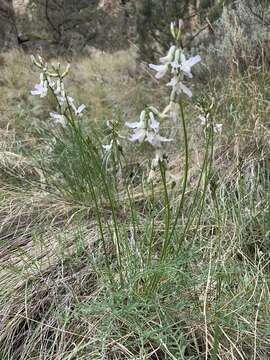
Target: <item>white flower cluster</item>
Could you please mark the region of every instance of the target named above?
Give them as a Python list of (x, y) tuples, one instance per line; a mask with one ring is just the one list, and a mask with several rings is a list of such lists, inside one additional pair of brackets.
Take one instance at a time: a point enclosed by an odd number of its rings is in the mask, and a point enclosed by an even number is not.
[[(141, 144), (144, 140), (149, 143), (155, 147), (160, 147), (162, 142), (168, 142), (173, 139), (168, 139), (160, 135), (159, 134), (159, 128), (160, 124), (157, 120), (153, 112), (149, 109), (147, 110), (143, 110), (140, 115), (140, 122), (131, 122), (133, 123), (126, 122), (126, 126), (134, 130), (134, 131), (130, 139), (133, 142), (137, 141)], [(155, 113), (158, 113), (157, 109)]]
[[(170, 103), (161, 113), (154, 109), (154, 111), (150, 111), (151, 107), (141, 112), (140, 122), (126, 123), (126, 126), (134, 130), (130, 140), (134, 142), (137, 141), (141, 144), (144, 140), (155, 147), (160, 148), (163, 142), (173, 141), (160, 135), (159, 136), (160, 124), (154, 115), (158, 115), (159, 119), (170, 118), (175, 123), (179, 121), (180, 107), (177, 101), (177, 97), (183, 93), (190, 97), (192, 96), (192, 91), (183, 82), (188, 78), (192, 78), (193, 76), (191, 71), (193, 66), (201, 61), (201, 57), (199, 55), (186, 59), (182, 48), (172, 45), (166, 55), (166, 56), (160, 58), (160, 65), (149, 64), (150, 68), (156, 71), (155, 77), (159, 79), (163, 78), (168, 72), (172, 75), (171, 79), (167, 84), (167, 86), (171, 87)], [(177, 43), (181, 35), (183, 23), (181, 20), (177, 23), (171, 23), (171, 32)]]
[[(159, 79), (165, 76), (168, 71), (171, 71), (172, 76), (171, 80), (167, 84), (167, 86), (172, 87), (172, 94), (178, 94), (185, 93), (187, 96), (192, 97), (192, 91), (183, 83), (184, 77), (191, 78), (193, 77), (191, 70), (192, 66), (193, 66), (201, 61), (201, 57), (199, 55), (186, 59), (182, 49), (178, 48), (173, 45), (169, 50), (166, 56), (159, 59), (161, 64), (157, 65), (153, 64), (149, 64), (150, 68), (156, 71), (155, 78)], [(175, 98), (171, 95), (171, 99)]]
[(47, 63), (45, 63), (41, 56), (38, 56), (38, 60), (33, 56), (31, 56), (32, 62), (41, 70), (40, 79), (40, 83), (35, 85), (34, 90), (30, 91), (33, 96), (39, 96), (42, 98), (47, 96), (50, 90), (57, 100), (58, 106), (58, 112), (50, 112), (50, 117), (56, 122), (54, 123), (59, 123), (64, 126), (66, 125), (67, 117), (66, 115), (68, 111), (72, 113), (72, 116), (81, 116), (86, 107), (84, 104), (81, 105), (77, 108), (75, 104), (75, 100), (71, 97), (66, 95), (63, 79), (68, 74), (70, 65), (68, 64), (64, 72), (60, 74), (60, 63), (57, 68), (52, 65), (52, 71), (50, 71)]

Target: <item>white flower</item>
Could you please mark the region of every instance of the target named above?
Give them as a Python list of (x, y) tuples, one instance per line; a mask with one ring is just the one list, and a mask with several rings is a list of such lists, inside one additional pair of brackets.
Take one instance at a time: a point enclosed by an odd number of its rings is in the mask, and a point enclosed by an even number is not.
[(161, 65), (149, 64), (149, 67), (157, 72), (155, 76), (158, 79), (162, 78), (166, 73), (168, 71), (169, 65), (173, 60), (175, 55), (176, 47), (177, 46), (171, 46), (166, 56), (160, 58)]
[(149, 182), (153, 181), (155, 179), (156, 175), (155, 169), (159, 167), (159, 162), (163, 160), (163, 157), (159, 149), (158, 148), (155, 152), (155, 157), (152, 159), (151, 163), (151, 167), (147, 180)]
[(162, 78), (163, 77), (164, 77), (167, 72), (169, 64), (167, 62), (166, 64), (158, 65), (153, 64), (149, 64), (149, 67), (157, 72), (155, 76), (158, 79)]
[(181, 67), (180, 66), (179, 62), (180, 58), (180, 49), (177, 49), (175, 52), (175, 54), (174, 61), (173, 61), (170, 63), (172, 68), (172, 73), (176, 73), (177, 68)]
[(81, 116), (82, 116), (82, 112), (86, 109), (86, 106), (83, 104), (81, 104), (78, 108), (76, 112), (76, 115)]
[(184, 22), (181, 18), (180, 20), (179, 18), (178, 22), (177, 26), (178, 24), (178, 29), (181, 30), (182, 29), (184, 25)]
[(155, 118), (153, 112), (149, 112), (150, 122), (150, 128), (156, 131), (160, 130), (159, 129), (159, 123)]
[(126, 122), (126, 126), (132, 129), (134, 129), (134, 133), (131, 135), (130, 139), (132, 142), (139, 141), (137, 142), (141, 143), (144, 141), (146, 141), (153, 145), (158, 147), (162, 145), (160, 144), (163, 142), (171, 141), (171, 139), (168, 139), (159, 135), (158, 133), (159, 129), (159, 123), (155, 118), (154, 114), (150, 110), (148, 117), (146, 116), (146, 112), (145, 110), (141, 112), (140, 117), (140, 121), (138, 122), (134, 122), (132, 123)]
[(155, 118), (153, 112), (150, 111), (149, 114), (150, 124), (148, 120), (147, 122), (146, 116), (146, 112), (147, 111), (143, 110), (140, 115), (140, 121), (138, 122), (134, 122), (132, 123), (126, 122), (126, 126), (133, 129), (141, 130), (145, 131), (150, 129), (149, 128), (157, 132), (159, 128), (159, 123)]
[(173, 62), (171, 62), (172, 70), (172, 72), (175, 72), (176, 69), (180, 68), (180, 69), (184, 74), (190, 78), (192, 78), (191, 68), (196, 64), (201, 61), (201, 57), (199, 55), (189, 58), (191, 59), (186, 60), (186, 58), (183, 52), (180, 52), (180, 49), (177, 49), (175, 53), (175, 57)]
[(61, 90), (62, 91), (64, 90), (64, 86), (62, 84), (60, 79), (57, 79), (56, 84), (56, 89), (54, 90), (54, 94), (57, 95), (61, 94)]
[(175, 88), (177, 93), (179, 94), (183, 92), (184, 93), (189, 97), (191, 98), (192, 96), (192, 92), (187, 86), (180, 82), (179, 82)]
[(50, 80), (49, 84), (55, 95), (56, 96), (60, 106), (61, 106), (65, 103), (66, 99), (66, 96), (64, 87), (64, 83), (59, 78), (55, 81), (52, 81)]
[(169, 50), (166, 56), (159, 59), (162, 64), (166, 64), (171, 63), (174, 57), (175, 52), (176, 50), (176, 46), (173, 45)]
[(202, 126), (205, 126), (206, 125), (208, 121), (207, 117), (203, 116), (204, 115), (199, 115), (198, 117), (200, 121)]
[(143, 127), (145, 123), (146, 112), (147, 111), (143, 110), (140, 115), (140, 122), (131, 122), (133, 123), (126, 122), (125, 125), (130, 128), (134, 129), (136, 128)]
[(214, 127), (214, 131), (217, 133), (221, 133), (223, 124), (215, 124)]
[(146, 139), (149, 143), (155, 147), (160, 147), (162, 142), (168, 142), (172, 141), (172, 139), (168, 139), (164, 137), (159, 135), (158, 133), (148, 132)]
[[(162, 114), (164, 116), (168, 117), (175, 123), (177, 123), (179, 119), (179, 116), (180, 108), (179, 104), (178, 104), (173, 101), (171, 101), (167, 107), (164, 110)], [(167, 115), (168, 114), (170, 115)]]
[(31, 93), (33, 96), (40, 95), (41, 98), (46, 97), (48, 92), (47, 82), (46, 81), (42, 82), (44, 83), (36, 84), (34, 90), (31, 91)]
[(183, 94), (184, 92), (187, 96), (192, 97), (192, 91), (178, 79), (180, 78), (176, 76), (174, 76), (168, 84), (167, 82), (167, 86), (171, 86), (175, 92), (179, 94), (183, 92)]
[(59, 123), (63, 126), (67, 125), (66, 124), (66, 119), (64, 115), (52, 112), (49, 113), (51, 118), (56, 122), (54, 123)]
[(113, 140), (111, 140), (110, 144), (104, 145), (102, 145), (102, 146), (106, 153), (107, 152), (111, 152), (113, 143)]
[(66, 99), (66, 95), (64, 85), (64, 83), (60, 81), (57, 86), (57, 90), (56, 88), (57, 94), (57, 98), (59, 102), (60, 106), (61, 106), (65, 103)]
[(196, 64), (201, 61), (201, 57), (198, 55), (191, 58), (187, 60), (184, 54), (181, 49), (174, 47), (176, 46), (171, 46), (166, 56), (160, 58), (161, 64), (157, 65), (153, 64), (149, 64), (149, 67), (157, 72), (155, 76), (158, 79), (164, 77), (168, 70), (170, 65), (171, 68), (171, 72), (176, 75), (180, 75), (178, 69), (184, 73), (187, 77), (192, 78), (191, 68)]
[(152, 169), (154, 169), (158, 167), (160, 161), (162, 161), (162, 155), (160, 151), (161, 150), (159, 150), (155, 152), (155, 158), (152, 160), (151, 165)]
[(74, 102), (76, 101), (71, 97), (69, 95), (67, 98), (69, 106), (70, 105), (74, 112), (76, 116), (82, 116), (82, 112), (86, 109), (86, 106), (84, 104), (80, 105), (77, 109)]
[(169, 83), (165, 84), (168, 86), (170, 86), (174, 88), (178, 83), (180, 81), (178, 76), (174, 75), (176, 76), (173, 76)]
[(181, 63), (179, 66), (181, 70), (184, 74), (190, 78), (192, 78), (193, 77), (191, 71), (192, 66), (193, 66), (199, 62), (201, 61), (201, 57), (199, 55), (189, 58), (191, 59), (186, 60), (185, 56), (182, 52), (181, 54)]
[(112, 154), (113, 144), (113, 139), (112, 139), (109, 144), (102, 145), (102, 147), (104, 150), (103, 159), (103, 163), (105, 163), (105, 166), (107, 170), (108, 168), (108, 162)]

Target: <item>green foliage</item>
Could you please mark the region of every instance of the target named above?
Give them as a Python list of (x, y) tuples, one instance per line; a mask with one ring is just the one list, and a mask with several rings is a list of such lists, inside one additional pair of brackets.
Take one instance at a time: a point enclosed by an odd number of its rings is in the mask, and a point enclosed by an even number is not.
[(185, 27), (189, 33), (188, 37), (192, 37), (193, 33), (200, 29), (201, 23), (205, 26), (205, 18), (208, 17), (211, 22), (216, 20), (220, 15), (224, 5), (232, 1), (233, 0), (208, 0), (200, 1), (198, 6), (197, 1), (187, 0), (180, 1), (176, 0), (155, 0), (137, 0), (132, 7), (136, 25), (137, 39), (140, 52), (140, 56), (148, 61), (153, 61), (161, 51), (167, 50), (168, 44), (171, 40), (171, 35), (167, 25), (172, 21), (176, 21), (179, 19), (184, 19), (185, 23)]
[(144, 59), (153, 60), (156, 56), (156, 52), (164, 50), (164, 46), (168, 44), (171, 40), (171, 35), (168, 26), (170, 22), (182, 17), (188, 12), (189, 0), (185, 0), (180, 2), (176, 0), (174, 1), (167, 0), (165, 1), (141, 0), (134, 2), (133, 9), (136, 27), (137, 37), (138, 45), (139, 43), (140, 54)]
[(93, 200), (92, 195), (93, 187), (97, 189), (102, 194), (103, 189), (101, 177), (106, 177), (106, 173), (102, 168), (102, 156), (97, 149), (100, 147), (99, 136), (93, 128), (91, 134), (95, 134), (95, 137), (90, 137), (82, 134), (82, 129), (78, 126), (77, 128), (69, 127), (55, 131), (52, 139), (52, 133), (48, 139), (47, 147), (49, 152), (44, 159), (42, 152), (38, 163), (46, 177), (48, 185), (53, 188), (57, 188), (61, 193), (73, 199), (84, 203)]

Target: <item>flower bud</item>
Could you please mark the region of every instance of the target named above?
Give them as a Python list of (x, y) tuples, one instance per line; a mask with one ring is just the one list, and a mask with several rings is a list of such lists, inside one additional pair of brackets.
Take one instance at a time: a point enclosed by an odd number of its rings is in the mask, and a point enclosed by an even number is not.
[(183, 20), (181, 19), (179, 19), (178, 24), (178, 29), (181, 30), (184, 24)]
[(175, 29), (175, 22), (171, 22), (170, 26), (170, 30), (172, 35), (174, 39), (176, 38)]
[(180, 39), (182, 30), (184, 23), (182, 19), (180, 19), (176, 22), (171, 22), (170, 27), (171, 33), (174, 39), (176, 39), (178, 41)]
[(177, 34), (176, 39), (177, 41), (180, 40), (182, 32), (182, 29), (184, 25), (184, 23), (182, 19), (179, 19), (178, 24)]

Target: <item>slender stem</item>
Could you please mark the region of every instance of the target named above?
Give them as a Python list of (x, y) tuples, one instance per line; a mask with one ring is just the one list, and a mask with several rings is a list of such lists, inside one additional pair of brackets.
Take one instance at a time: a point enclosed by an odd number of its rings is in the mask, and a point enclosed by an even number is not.
[(183, 104), (181, 100), (180, 101), (180, 107), (182, 123), (184, 137), (185, 157), (184, 177), (183, 183), (182, 194), (180, 204), (178, 210), (178, 211), (176, 214), (176, 220), (177, 222), (177, 218), (180, 216), (184, 203), (185, 194), (187, 185), (189, 168), (189, 156), (188, 141), (186, 125), (184, 111)]
[[(205, 179), (203, 192), (200, 204), (200, 210), (198, 218), (196, 227), (194, 233), (195, 234), (197, 233), (200, 223), (203, 210), (206, 196), (207, 189), (211, 172), (213, 160), (214, 146), (214, 133), (213, 126), (211, 123), (210, 128), (210, 134), (211, 138), (210, 149), (210, 158), (206, 168)], [(207, 168), (208, 166), (208, 170)]]
[(112, 286), (115, 286), (114, 280), (112, 275), (111, 272), (109, 261), (109, 260), (106, 247), (106, 243), (104, 235), (102, 223), (101, 216), (97, 199), (95, 192), (91, 185), (92, 190), (92, 194), (95, 205), (95, 209), (97, 221), (101, 238), (102, 242), (102, 245), (105, 257), (106, 266), (108, 270), (109, 275), (109, 279), (111, 283)]
[(164, 191), (164, 205), (166, 210), (165, 223), (165, 236), (163, 245), (161, 253), (161, 257), (160, 260), (163, 261), (163, 260), (166, 256), (170, 240), (170, 236), (169, 230), (170, 232), (171, 214), (170, 203), (167, 186), (166, 179), (166, 172), (165, 165), (163, 161), (159, 160), (159, 165)]
[[(211, 164), (212, 160), (213, 148), (213, 135), (211, 129), (209, 132), (208, 130), (208, 135), (205, 147), (205, 153), (203, 163), (200, 174), (198, 182), (196, 188), (193, 200), (188, 216), (188, 220), (184, 229), (182, 237), (182, 241), (185, 237), (185, 236), (189, 230), (194, 220), (196, 212), (199, 210), (200, 212), (199, 218), (200, 218), (203, 207), (208, 183), (209, 183), (209, 174), (211, 167), (208, 170), (209, 161)], [(205, 174), (205, 180), (203, 188), (203, 192), (200, 200), (197, 207), (196, 206), (195, 211), (193, 214), (193, 211), (198, 199), (198, 195), (201, 182), (202, 182), (203, 174)], [(210, 161), (209, 158), (209, 145), (211, 145), (210, 156)], [(178, 253), (180, 249), (180, 245), (177, 250), (177, 254)]]
[[(218, 260), (220, 263), (221, 257), (221, 223), (220, 210), (218, 202), (216, 193), (216, 189), (214, 189), (212, 193), (212, 195), (215, 211), (215, 215), (217, 219), (217, 244)], [(217, 279), (217, 289), (218, 297), (219, 297), (221, 292), (222, 280), (220, 276), (218, 274)]]
[(184, 108), (182, 100), (180, 98), (180, 110), (182, 123), (184, 139), (185, 156), (184, 175), (182, 189), (181, 199), (175, 214), (175, 219), (170, 233), (168, 239), (169, 243), (173, 235), (178, 222), (179, 217), (181, 216), (183, 207), (184, 205), (185, 195), (187, 186), (189, 170), (189, 156), (188, 139), (186, 125), (184, 110)]
[(151, 223), (151, 232), (149, 237), (148, 254), (147, 258), (147, 262), (148, 268), (151, 264), (152, 256), (152, 251), (154, 236), (154, 228), (155, 222), (153, 217), (152, 216)]
[[(184, 203), (189, 171), (189, 164), (188, 141), (184, 110), (184, 108), (181, 98), (180, 101), (180, 108), (182, 123), (184, 137), (185, 157), (184, 176), (182, 189), (182, 193), (179, 205), (176, 211), (175, 218), (171, 231), (170, 230), (171, 216), (169, 199), (167, 190), (166, 181), (164, 170), (165, 169), (161, 167), (161, 162), (160, 164), (160, 169), (162, 177), (163, 185), (165, 191), (164, 195), (165, 199), (165, 204), (167, 208), (167, 213), (165, 225), (166, 226), (165, 231), (165, 239), (161, 255), (160, 263), (162, 263), (167, 254), (170, 243), (176, 227), (178, 220), (181, 215)], [(149, 286), (148, 293), (155, 290), (160, 276), (159, 277), (156, 273), (154, 277), (151, 281)]]
[(150, 266), (152, 258), (152, 250), (154, 238), (155, 226), (155, 222), (153, 213), (154, 203), (154, 185), (152, 179), (151, 181), (152, 201), (151, 208), (151, 233), (149, 239), (148, 250), (147, 263), (148, 267)]
[[(170, 233), (171, 213), (169, 196), (167, 187), (166, 178), (166, 170), (164, 162), (165, 161), (159, 160), (159, 167), (161, 175), (164, 192), (164, 208), (166, 209), (165, 222), (165, 234), (163, 243), (160, 257), (159, 264), (162, 264), (165, 258), (166, 258), (167, 252), (170, 242)], [(155, 273), (150, 282), (148, 290), (148, 294), (152, 293), (156, 288), (161, 275), (159, 273)], [(148, 260), (148, 264), (150, 260), (150, 257), (151, 249), (149, 249)], [(152, 242), (150, 242), (150, 247), (152, 247)]]
[[(134, 203), (133, 193), (131, 194), (129, 181), (127, 177), (123, 177), (123, 180), (125, 188), (127, 194), (128, 202), (131, 211), (132, 229), (133, 227), (134, 244), (137, 251), (138, 249), (139, 242), (136, 241), (137, 228), (136, 223), (136, 219)], [(122, 161), (121, 156), (122, 155), (125, 162), (126, 162), (126, 160), (124, 156), (120, 153), (118, 148), (117, 147), (117, 142), (115, 142), (117, 158), (121, 169), (122, 174), (124, 169)], [(136, 262), (136, 257), (134, 257), (134, 249), (130, 246), (130, 242), (126, 240), (126, 247), (129, 254), (131, 260), (135, 262)], [(141, 251), (140, 253), (140, 258), (142, 262), (141, 255)]]
[[(122, 287), (124, 283), (123, 274), (122, 272), (123, 270), (121, 255), (120, 237), (119, 234), (118, 225), (115, 207), (115, 203), (112, 196), (111, 192), (109, 188), (108, 182), (106, 181), (106, 177), (103, 171), (101, 164), (97, 158), (96, 159), (96, 155), (93, 150), (92, 152), (91, 150), (91, 154), (96, 164), (99, 169), (101, 177), (101, 181), (103, 182), (105, 189), (106, 194), (107, 194), (112, 214), (113, 225), (115, 233), (117, 252), (117, 258), (119, 270), (120, 280)], [(82, 140), (85, 141), (84, 137)]]

